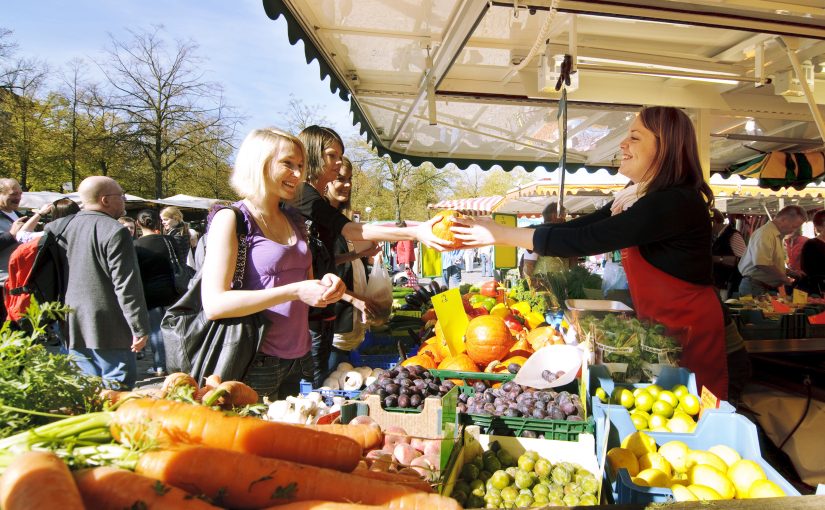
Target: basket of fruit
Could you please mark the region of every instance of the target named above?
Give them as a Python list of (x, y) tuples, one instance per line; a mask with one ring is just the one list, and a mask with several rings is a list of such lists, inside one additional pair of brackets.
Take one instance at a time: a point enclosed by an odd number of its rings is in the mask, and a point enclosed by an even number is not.
[(599, 468), (595, 456), (595, 443), (593, 435), (581, 434), (577, 441), (570, 442), (487, 435), (480, 434), (478, 427), (468, 427), (464, 435), (464, 445), (458, 454), (456, 462), (448, 476), (442, 493), (455, 499), (466, 508), (512, 508), (521, 507), (594, 505), (599, 503), (600, 482), (597, 475)]
[(542, 437), (546, 439), (573, 441), (582, 433), (594, 433), (594, 424), (592, 418), (588, 419), (579, 396), (576, 392), (576, 385), (571, 385), (572, 393), (561, 388), (558, 390), (542, 390), (521, 386), (512, 381), (507, 381), (498, 388), (489, 388), (480, 382), (470, 386), (460, 387), (458, 408), (460, 422), (479, 426), (484, 432), (523, 437)]

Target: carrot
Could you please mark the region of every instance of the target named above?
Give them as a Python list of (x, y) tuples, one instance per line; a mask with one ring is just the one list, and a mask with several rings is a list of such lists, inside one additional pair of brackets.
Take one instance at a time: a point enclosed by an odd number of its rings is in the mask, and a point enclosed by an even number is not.
[(194, 396), (195, 400), (200, 401), (203, 399), (207, 392), (211, 391), (218, 387), (222, 381), (220, 376), (216, 374), (212, 374), (206, 378), (203, 386), (195, 392)]
[(204, 395), (203, 400), (204, 405), (211, 406), (217, 403), (226, 408), (240, 407), (257, 403), (259, 397), (256, 391), (244, 383), (237, 381), (224, 381), (213, 390)]
[(83, 470), (75, 473), (75, 480), (87, 508), (97, 510), (147, 509), (158, 510), (205, 510), (218, 508), (178, 488), (166, 485), (159, 481), (126, 470), (109, 467), (98, 467), (98, 468)]
[(44, 510), (52, 509), (59, 510), (84, 510), (83, 502), (69, 470), (65, 463), (53, 453), (40, 451), (29, 451), (15, 457), (5, 471), (0, 482), (0, 508), (7, 510), (29, 510), (33, 509)]
[(141, 455), (135, 468), (136, 472), (191, 492), (199, 493), (211, 498), (217, 504), (231, 508), (248, 509), (303, 500), (316, 500), (363, 503), (380, 505), (397, 498), (417, 492), (413, 489), (400, 485), (375, 480), (333, 470), (214, 448), (191, 446), (172, 449), (147, 451)]
[(197, 444), (291, 461), (350, 472), (355, 468), (360, 459), (362, 451), (360, 445), (352, 439), (287, 424), (266, 421), (250, 417), (229, 416), (207, 407), (165, 400), (133, 399), (123, 403), (113, 415), (111, 431), (114, 438), (122, 442), (127, 442), (124, 431), (134, 435), (139, 440), (142, 432), (155, 431), (150, 422), (156, 422), (157, 434), (152, 438), (168, 444), (184, 443)]
[(316, 500), (295, 502), (266, 508), (265, 510), (379, 510), (383, 509), (402, 510), (462, 510), (461, 506), (454, 499), (434, 494), (417, 493), (393, 499), (385, 505), (381, 506), (332, 502)]
[(322, 425), (304, 425), (304, 427), (347, 437), (351, 438), (360, 444), (363, 450), (370, 450), (378, 448), (383, 445), (384, 439), (383, 432), (377, 427), (369, 425), (339, 424), (324, 424)]
[(175, 388), (182, 386), (190, 386), (197, 390), (198, 386), (197, 382), (188, 374), (180, 372), (170, 374), (165, 378), (161, 388), (161, 392), (163, 396), (169, 395)]
[(385, 506), (391, 510), (461, 510), (462, 506), (454, 499), (436, 494), (418, 493), (405, 495), (395, 498)]
[(103, 389), (100, 393), (101, 398), (111, 404), (115, 404), (122, 400), (135, 397), (140, 398), (140, 395), (134, 392), (130, 391), (120, 391), (109, 389)]
[(431, 485), (418, 475), (414, 476), (382, 471), (373, 471), (360, 466), (351, 473), (358, 476), (404, 485), (422, 492), (433, 492)]

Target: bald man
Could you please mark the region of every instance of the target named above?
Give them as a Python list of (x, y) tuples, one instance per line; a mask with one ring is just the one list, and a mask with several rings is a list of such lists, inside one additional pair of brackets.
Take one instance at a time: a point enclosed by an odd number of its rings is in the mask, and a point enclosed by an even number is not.
[(127, 229), (116, 220), (125, 213), (125, 197), (119, 184), (109, 177), (95, 176), (83, 180), (78, 189), (84, 209), (78, 214), (52, 222), (46, 228), (57, 234), (65, 229), (63, 235), (58, 237), (64, 265), (64, 270), (68, 277), (65, 302), (73, 309), (66, 321), (68, 351), (79, 359), (78, 364), (85, 373), (102, 377), (108, 386), (132, 389), (136, 380), (136, 353), (144, 348), (149, 330), (149, 319), (132, 239)]

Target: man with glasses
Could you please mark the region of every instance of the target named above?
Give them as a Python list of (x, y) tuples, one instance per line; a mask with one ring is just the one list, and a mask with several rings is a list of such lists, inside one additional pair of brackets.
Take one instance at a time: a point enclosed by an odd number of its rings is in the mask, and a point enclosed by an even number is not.
[(58, 238), (65, 271), (68, 276), (65, 303), (73, 309), (66, 321), (68, 352), (75, 356), (84, 373), (102, 377), (109, 387), (133, 388), (136, 378), (136, 354), (144, 348), (149, 330), (149, 320), (133, 241), (127, 229), (116, 220), (125, 213), (125, 196), (119, 184), (109, 177), (93, 176), (83, 180), (78, 189), (84, 209), (78, 214), (51, 223), (45, 228), (57, 234), (63, 232)]
[[(25, 222), (27, 218), (19, 216), (17, 212), (22, 196), (22, 190), (17, 180), (10, 178), (0, 178), (0, 292), (2, 292), (2, 285), (8, 278), (8, 265), (11, 254), (18, 245), (15, 235)], [(0, 324), (6, 320), (6, 311), (2, 299), (0, 299)]]

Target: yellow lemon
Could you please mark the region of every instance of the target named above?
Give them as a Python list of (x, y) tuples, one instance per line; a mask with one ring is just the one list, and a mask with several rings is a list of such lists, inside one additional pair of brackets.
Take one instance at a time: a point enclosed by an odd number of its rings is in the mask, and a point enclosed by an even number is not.
[(643, 390), (637, 393), (634, 392), (635, 400), (635, 409), (638, 410), (648, 412), (651, 410), (655, 402), (655, 398), (646, 391)]
[(678, 409), (683, 411), (690, 416), (694, 416), (698, 415), (700, 408), (700, 402), (698, 397), (691, 394), (687, 394), (680, 398)]
[(633, 394), (629, 389), (625, 388), (616, 388), (613, 392), (611, 396), (611, 404), (619, 404), (629, 410), (633, 407), (635, 400)]
[(736, 462), (741, 459), (741, 456), (732, 448), (726, 445), (720, 445), (716, 445), (708, 449), (708, 451), (718, 456), (730, 467)]
[(611, 475), (615, 480), (618, 469), (622, 468), (626, 468), (631, 477), (635, 477), (640, 470), (637, 458), (630, 449), (615, 447), (608, 451), (607, 456), (608, 465), (611, 470)]
[(671, 484), (678, 484), (684, 486), (690, 485), (690, 482), (687, 474), (682, 472), (683, 473), (675, 473), (675, 475), (671, 477)]
[(640, 469), (643, 470), (650, 468), (654, 468), (659, 470), (666, 474), (670, 477), (672, 474), (672, 468), (669, 462), (659, 453), (651, 452), (639, 457), (638, 461)]
[(692, 501), (698, 501), (698, 498), (688, 489), (684, 485), (675, 484), (671, 486), (671, 490), (673, 494), (675, 502)]
[(649, 394), (651, 394), (654, 398), (658, 398), (657, 397), (662, 390), (663, 389), (659, 386), (655, 384), (651, 384), (645, 388)]
[(636, 431), (626, 437), (622, 442), (621, 446), (630, 450), (637, 458), (642, 456), (647, 453), (656, 452), (656, 447), (655, 440), (645, 433), (640, 431)]
[(664, 457), (670, 464), (675, 472), (680, 473), (685, 473), (687, 470), (687, 458), (689, 450), (688, 446), (683, 442), (674, 440), (664, 444), (659, 448), (658, 453)]
[(763, 480), (767, 479), (765, 472), (757, 463), (751, 460), (741, 459), (732, 464), (727, 471), (727, 476), (731, 481), (735, 487), (736, 491), (736, 497), (740, 499), (746, 498), (753, 483), (759, 480)]
[(657, 401), (663, 401), (669, 403), (672, 407), (676, 407), (679, 403), (678, 397), (671, 391), (667, 390), (664, 390), (659, 393), (657, 397), (656, 396)]
[(598, 397), (601, 402), (606, 403), (608, 402), (608, 397), (606, 391), (602, 388), (600, 387), (595, 390), (595, 396)]
[(671, 392), (680, 400), (682, 400), (684, 396), (690, 394), (689, 390), (686, 386), (682, 384), (678, 384), (671, 388)]
[(722, 472), (727, 472), (727, 465), (721, 458), (714, 454), (703, 450), (691, 450), (688, 454), (686, 466), (688, 470), (695, 465), (700, 464), (709, 465), (717, 469)]
[(636, 485), (645, 487), (649, 487), (647, 481), (641, 478), (637, 477), (631, 477), (631, 481)]
[(769, 480), (757, 480), (752, 485), (748, 493), (747, 498), (751, 499), (758, 498), (762, 498), (783, 497), (786, 495), (782, 489), (775, 483)]
[(650, 487), (671, 487), (670, 478), (667, 474), (656, 468), (650, 468), (641, 470), (636, 477), (645, 480)]
[(636, 430), (648, 430), (648, 417), (647, 413), (639, 412), (634, 411), (634, 412), (630, 414), (630, 418), (633, 423)]
[(649, 416), (648, 423), (648, 427), (652, 430), (669, 432), (669, 429), (667, 428), (668, 418), (655, 414), (654, 414)]
[(673, 417), (669, 420), (667, 425), (670, 430), (675, 433), (691, 433), (695, 427), (695, 423), (691, 417), (681, 412), (676, 412)]
[(652, 409), (652, 413), (656, 415), (662, 416), (669, 419), (673, 416), (674, 412), (674, 407), (669, 402), (662, 400), (657, 400), (653, 405)]
[(694, 484), (710, 487), (718, 493), (721, 499), (733, 499), (737, 492), (734, 486), (726, 476), (725, 472), (708, 465), (699, 464), (690, 468), (688, 474), (689, 481)]
[(647, 391), (645, 387), (634, 388), (633, 393), (634, 397), (638, 397), (639, 394), (643, 393), (647, 393)]
[(687, 488), (697, 499), (701, 501), (720, 500), (721, 498), (719, 494), (713, 489), (709, 487), (695, 484), (687, 485)]

